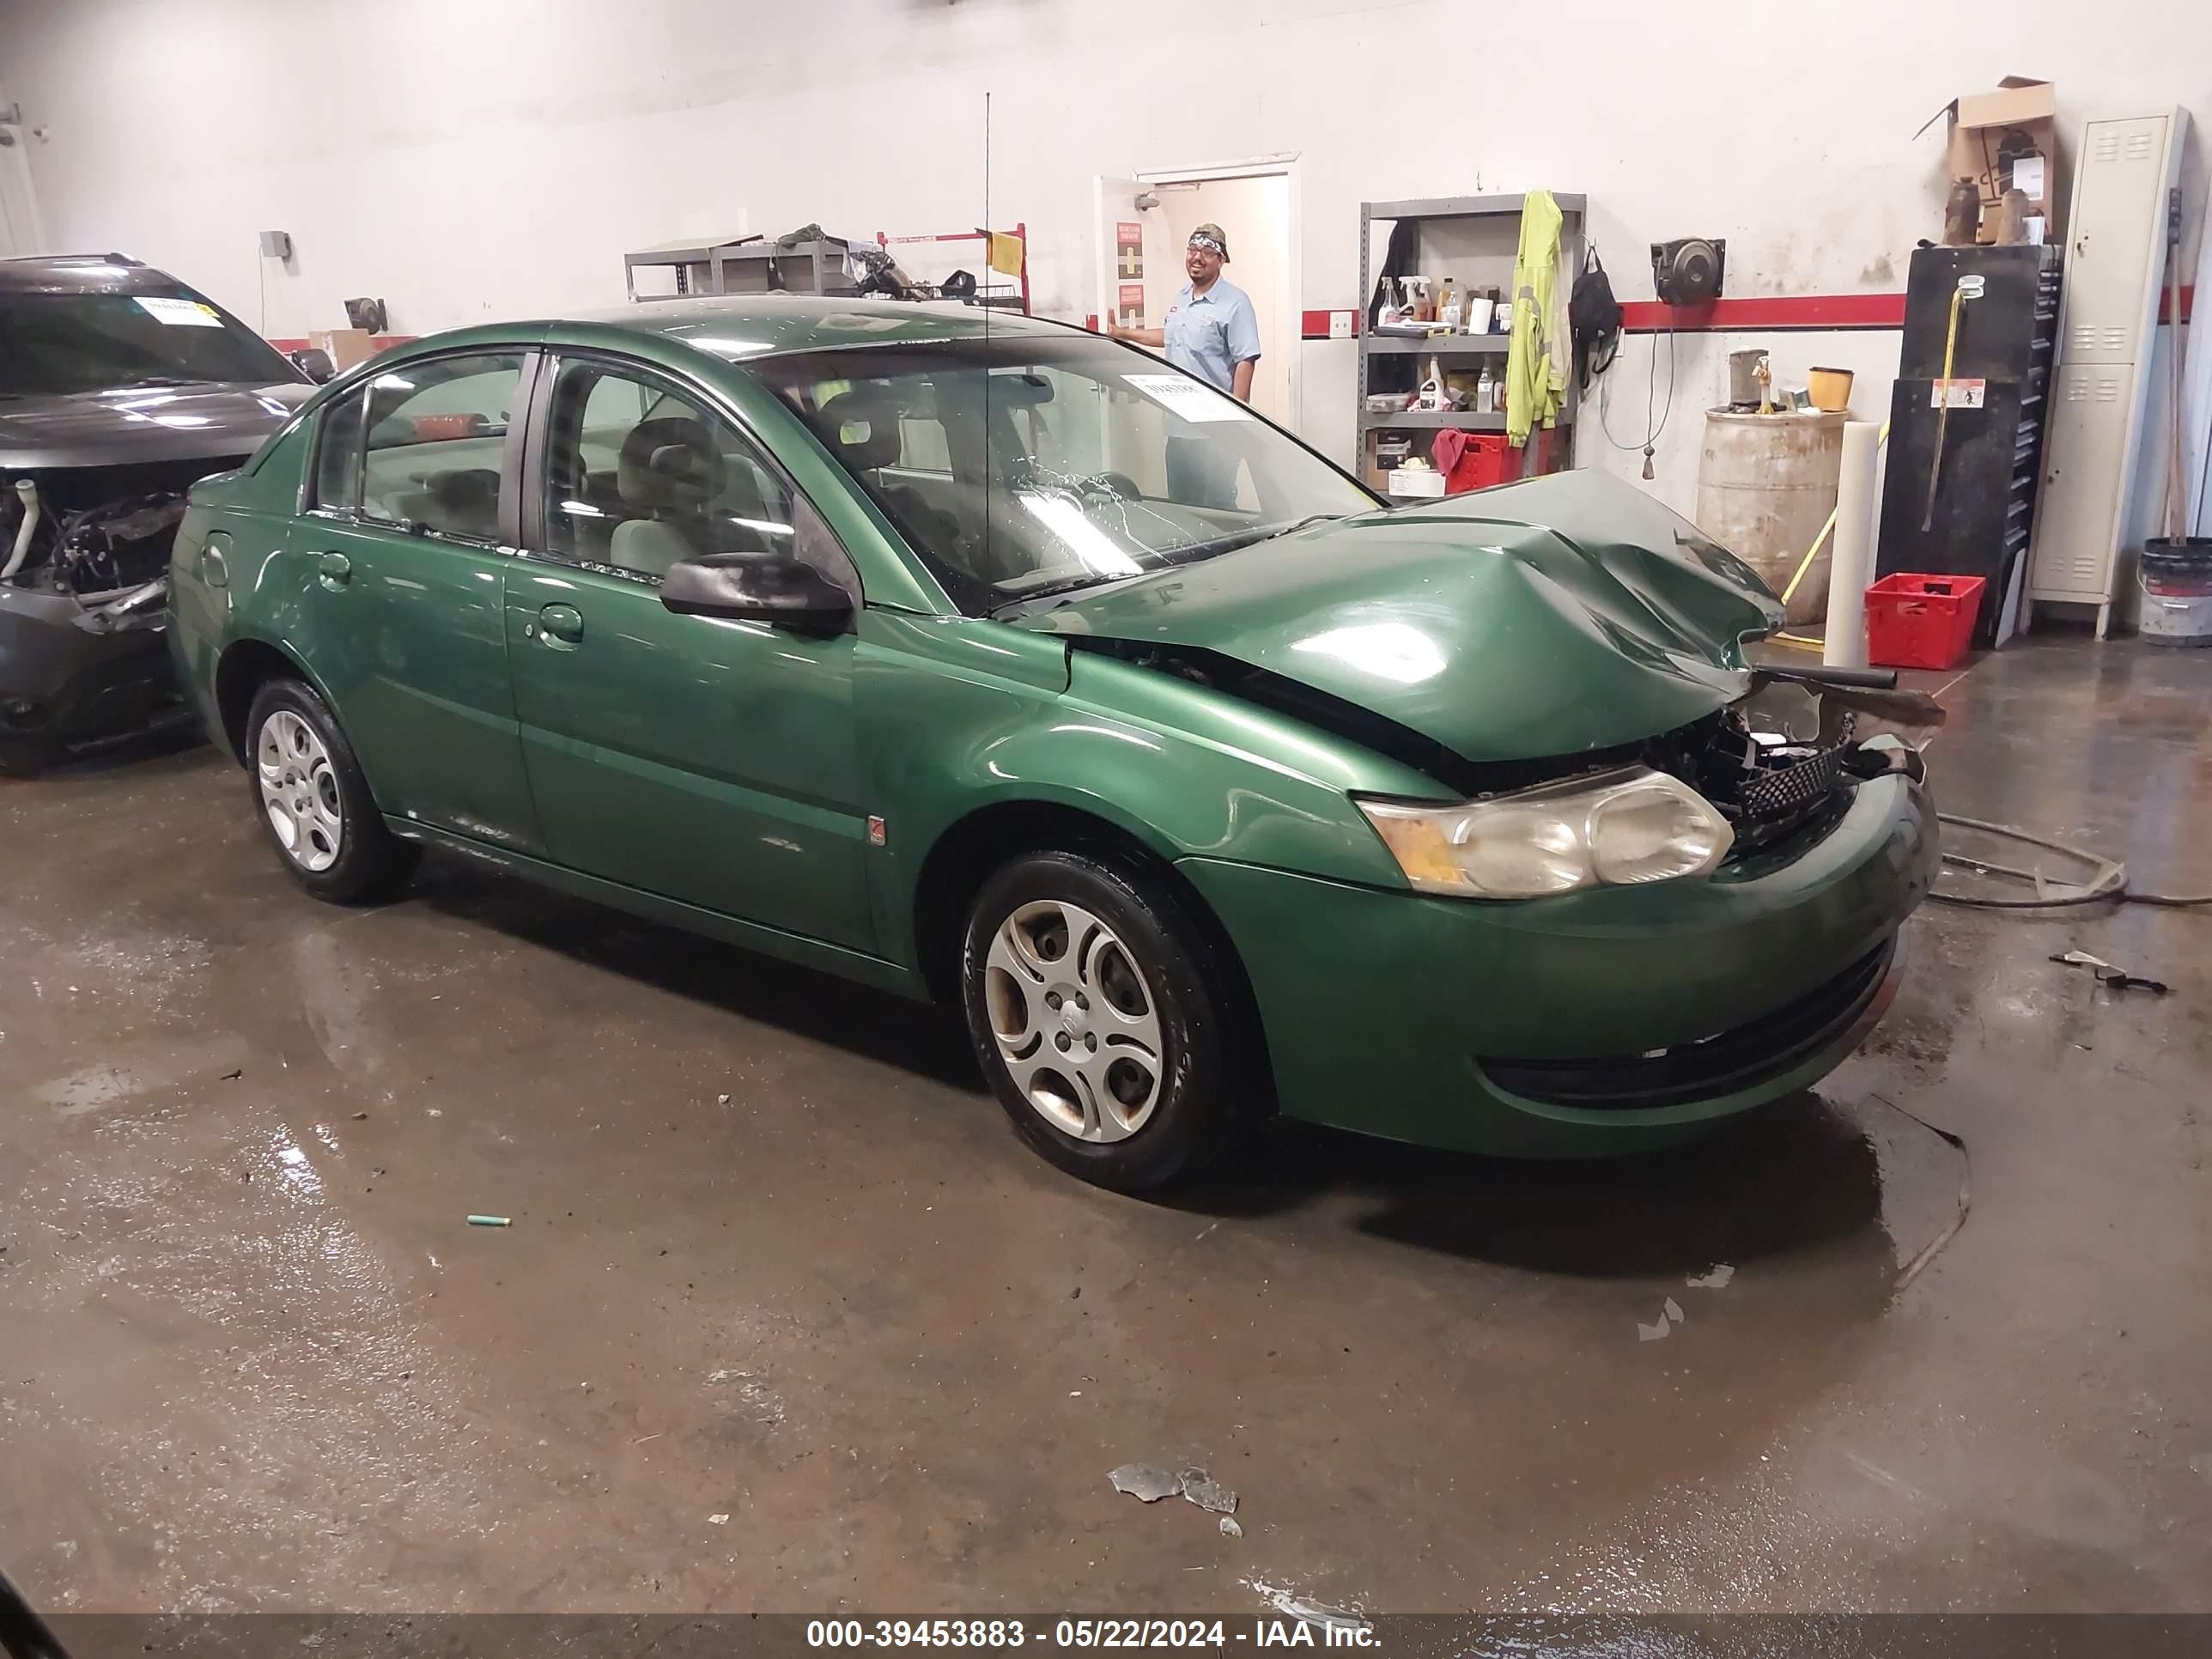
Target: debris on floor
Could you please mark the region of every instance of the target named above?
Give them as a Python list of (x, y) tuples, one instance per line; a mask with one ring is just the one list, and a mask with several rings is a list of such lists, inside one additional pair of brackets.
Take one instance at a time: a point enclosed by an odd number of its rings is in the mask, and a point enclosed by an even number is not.
[(1248, 1579), (1242, 1582), (1267, 1601), (1276, 1611), (1304, 1623), (1353, 1630), (1370, 1629), (1369, 1620), (1356, 1608), (1342, 1608), (1311, 1600), (1258, 1579)]
[(1639, 1341), (1646, 1342), (1662, 1340), (1670, 1335), (1673, 1327), (1662, 1311), (1661, 1318), (1653, 1324), (1647, 1325), (1640, 1322), (1636, 1324)]
[(1679, 1325), (1684, 1322), (1685, 1316), (1683, 1310), (1676, 1301), (1671, 1296), (1664, 1299), (1662, 1310), (1667, 1318), (1672, 1322)]
[(2103, 959), (2086, 951), (2074, 950), (2050, 956), (2049, 961), (2064, 965), (2089, 968), (2100, 985), (2113, 990), (2143, 989), (2155, 995), (2166, 995), (2171, 988), (2163, 981), (2121, 969)]
[(1238, 1500), (1236, 1492), (1213, 1480), (1204, 1468), (1186, 1468), (1178, 1473), (1160, 1466), (1131, 1462), (1109, 1472), (1109, 1481), (1116, 1490), (1133, 1496), (1147, 1504), (1178, 1494), (1200, 1508), (1226, 1516), (1235, 1511)]
[(485, 1214), (470, 1214), (466, 1218), (468, 1225), (480, 1227), (505, 1228), (512, 1225), (511, 1218), (505, 1216)]
[(1239, 1538), (1243, 1537), (1243, 1527), (1231, 1516), (1224, 1515), (1219, 1517), (1218, 1530), (1224, 1535)]
[(1954, 1218), (1900, 1270), (1892, 1291), (1901, 1294), (1961, 1229), (1971, 1210), (1971, 1161), (1965, 1140), (1878, 1093), (1869, 1097), (1923, 1127), (1960, 1153), (1960, 1170)]
[(1158, 1466), (1133, 1463), (1120, 1467), (1109, 1474), (1109, 1480), (1116, 1490), (1139, 1498), (1140, 1501), (1150, 1504), (1176, 1494), (1181, 1489), (1180, 1480), (1174, 1472)]
[(1212, 1480), (1204, 1469), (1183, 1469), (1179, 1477), (1182, 1497), (1204, 1510), (1224, 1515), (1233, 1514), (1237, 1505), (1237, 1494)]
[(717, 1512), (708, 1516), (708, 1520), (709, 1524), (720, 1526), (727, 1524), (731, 1517), (727, 1512)]
[(1735, 1268), (1730, 1264), (1717, 1264), (1705, 1273), (1690, 1275), (1686, 1281), (1687, 1287), (1716, 1290), (1726, 1287), (1732, 1279)]

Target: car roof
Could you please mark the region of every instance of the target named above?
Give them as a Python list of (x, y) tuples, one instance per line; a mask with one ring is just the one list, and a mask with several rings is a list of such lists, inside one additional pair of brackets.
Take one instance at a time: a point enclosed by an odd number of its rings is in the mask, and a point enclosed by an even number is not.
[[(576, 314), (562, 320), (568, 324), (608, 327), (697, 347), (720, 356), (750, 361), (767, 356), (877, 345), (1018, 337), (1066, 339), (1070, 325), (1024, 317), (1018, 313), (945, 302), (921, 302), (769, 294), (636, 301), (618, 308)], [(735, 351), (708, 342), (738, 343)]]
[(85, 293), (105, 292), (128, 294), (173, 289), (181, 285), (167, 273), (118, 252), (32, 256), (0, 259), (0, 292)]

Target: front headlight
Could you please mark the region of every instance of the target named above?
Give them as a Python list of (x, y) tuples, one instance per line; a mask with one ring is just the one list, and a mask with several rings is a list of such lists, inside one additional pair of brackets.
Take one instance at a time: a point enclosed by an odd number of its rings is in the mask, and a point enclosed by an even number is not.
[(1637, 768), (1536, 787), (1480, 801), (1437, 805), (1361, 799), (1357, 802), (1417, 890), (1491, 899), (1523, 899), (1603, 884), (1630, 885), (1711, 872), (1733, 844), (1732, 829), (1710, 804), (1679, 780), (1662, 773)]

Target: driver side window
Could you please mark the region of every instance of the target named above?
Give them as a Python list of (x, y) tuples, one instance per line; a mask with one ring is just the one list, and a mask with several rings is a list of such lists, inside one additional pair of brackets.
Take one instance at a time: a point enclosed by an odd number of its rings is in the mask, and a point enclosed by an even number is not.
[(659, 383), (587, 360), (571, 360), (561, 365), (551, 402), (543, 512), (547, 553), (565, 560), (604, 565), (658, 579), (677, 562), (717, 552), (793, 553), (795, 537), (793, 495), (748, 438), (721, 416)]

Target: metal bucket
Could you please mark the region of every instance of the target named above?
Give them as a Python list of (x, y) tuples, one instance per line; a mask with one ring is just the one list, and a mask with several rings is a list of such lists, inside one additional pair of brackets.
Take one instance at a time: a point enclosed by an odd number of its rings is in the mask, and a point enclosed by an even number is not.
[(1729, 353), (1729, 360), (1730, 381), (1729, 398), (1731, 404), (1756, 406), (1761, 399), (1761, 387), (1758, 376), (1759, 365), (1770, 356), (1764, 348), (1742, 349)]
[[(1761, 416), (1712, 410), (1707, 416), (1698, 474), (1696, 523), (1711, 539), (1751, 565), (1778, 596), (1837, 506), (1845, 417), (1839, 414), (1806, 412)], [(1825, 543), (1787, 609), (1791, 624), (1818, 623), (1826, 613), (1830, 548)]]
[(2142, 595), (2139, 627), (2141, 636), (2146, 642), (2177, 646), (2212, 646), (2212, 537), (2148, 539), (2138, 562), (2137, 579)]

